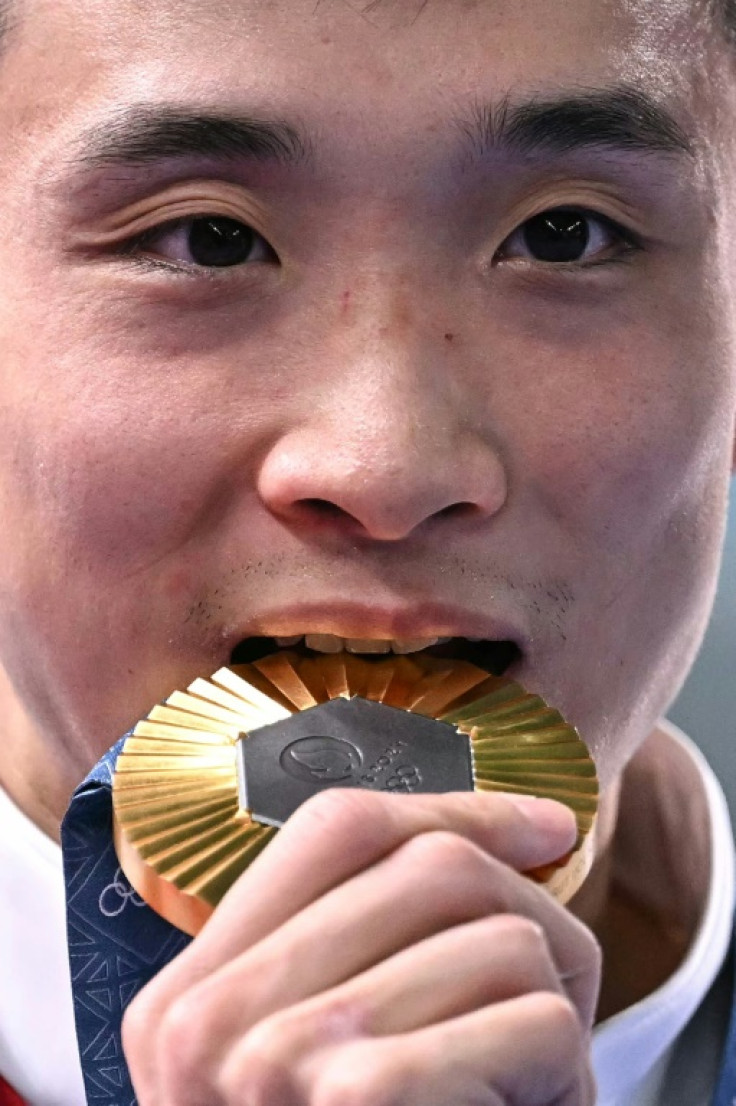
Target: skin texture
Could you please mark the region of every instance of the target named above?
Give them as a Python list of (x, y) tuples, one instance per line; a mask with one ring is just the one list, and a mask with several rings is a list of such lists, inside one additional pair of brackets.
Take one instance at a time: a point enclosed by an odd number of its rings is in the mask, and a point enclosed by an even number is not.
[[(604, 824), (614, 826), (619, 776), (677, 691), (702, 636), (716, 581), (732, 457), (736, 392), (732, 295), (736, 247), (731, 219), (733, 68), (724, 43), (683, 4), (573, 0), (351, 4), (101, 0), (29, 0), (0, 68), (3, 133), (0, 292), (0, 700), (5, 718), (0, 778), (15, 800), (53, 834), (72, 788), (111, 743), (167, 692), (224, 663), (243, 636), (321, 631), (366, 638), (439, 634), (515, 638), (523, 651), (513, 673), (567, 714), (592, 748), (606, 792)], [(516, 845), (494, 829), (522, 816), (503, 799), (432, 798), (413, 804), (354, 795), (305, 808), (245, 877), (192, 948), (133, 1005), (125, 1043), (142, 1106), (233, 1103), (591, 1103), (586, 1044), (599, 976), (595, 948), (588, 931), (516, 873), (570, 847), (571, 819), (543, 803), (523, 814), (538, 830)], [(597, 151), (519, 158), (497, 148), (474, 160), (456, 119), (490, 104), (629, 83), (668, 109), (691, 144), (692, 154)], [(128, 105), (158, 103), (208, 112), (274, 115), (305, 133), (305, 156), (294, 166), (199, 158), (71, 175), (81, 136)], [(577, 205), (622, 224), (641, 241), (635, 251), (602, 234), (594, 266), (561, 270), (525, 258), (515, 231), (530, 217), (559, 205)], [(187, 261), (186, 235), (168, 230), (135, 254), (120, 254), (135, 231), (207, 213), (252, 225), (266, 243), (246, 266), (202, 274)], [(328, 949), (316, 953), (310, 978), (288, 971), (326, 918), (351, 915), (339, 974)], [(408, 887), (408, 872), (457, 909), (439, 920)], [(477, 988), (479, 934), (506, 952), (487, 966), (488, 991)], [(448, 992), (440, 965), (458, 962), (458, 994)], [(253, 975), (263, 982), (252, 1004), (235, 1002)], [(239, 902), (260, 904), (247, 931)]]

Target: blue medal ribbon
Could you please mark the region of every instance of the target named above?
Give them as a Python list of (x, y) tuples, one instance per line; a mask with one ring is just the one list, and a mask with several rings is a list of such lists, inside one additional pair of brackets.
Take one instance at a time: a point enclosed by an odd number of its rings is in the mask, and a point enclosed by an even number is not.
[(112, 822), (112, 780), (116, 762), (126, 737), (105, 754), (75, 792), (63, 823), (61, 832), (67, 902), (67, 933), (77, 1036), (88, 1106), (136, 1106), (136, 1098), (121, 1046), (121, 1022), (127, 1005), (143, 986), (190, 942), (191, 938), (159, 916), (136, 894), (121, 871), (113, 845)]

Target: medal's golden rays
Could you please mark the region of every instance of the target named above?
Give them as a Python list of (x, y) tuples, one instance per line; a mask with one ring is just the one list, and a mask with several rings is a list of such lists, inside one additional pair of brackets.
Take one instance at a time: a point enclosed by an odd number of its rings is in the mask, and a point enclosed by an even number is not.
[[(330, 786), (367, 786), (384, 791), (456, 790), (425, 770), (429, 747), (455, 742), (468, 748), (468, 789), (499, 791), (557, 799), (573, 809), (579, 830), (575, 850), (555, 865), (529, 873), (565, 903), (583, 882), (592, 861), (592, 829), (597, 808), (598, 786), (594, 763), (576, 730), (540, 698), (508, 678), (492, 676), (473, 664), (420, 654), (367, 659), (347, 653), (307, 656), (284, 650), (250, 664), (221, 669), (208, 679), (196, 679), (186, 692), (175, 692), (136, 726), (119, 757), (113, 785), (114, 832), (119, 861), (132, 885), (158, 913), (189, 934), (197, 934), (229, 887), (273, 837), (281, 820), (253, 808), (244, 743), (253, 738), (252, 749), (274, 742), (275, 786), (284, 765), (283, 790), (308, 786), (291, 777), (314, 778), (311, 791)], [(325, 733), (325, 719), (313, 708), (337, 700), (352, 702), (356, 699), (382, 705), (404, 714), (383, 713), (401, 723), (397, 732), (438, 721), (427, 748), (419, 731), (415, 742), (387, 737), (385, 749), (369, 765), (359, 740), (346, 740), (343, 721), (336, 737), (304, 737), (304, 723), (290, 742), (289, 727), (312, 718), (315, 735)], [(327, 741), (341, 754), (343, 761), (324, 755)]]

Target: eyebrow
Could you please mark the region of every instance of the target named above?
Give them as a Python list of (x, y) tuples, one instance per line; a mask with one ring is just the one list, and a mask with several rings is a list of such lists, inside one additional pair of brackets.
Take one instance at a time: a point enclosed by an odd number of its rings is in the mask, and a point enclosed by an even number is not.
[[(550, 97), (535, 96), (515, 104), (509, 95), (494, 104), (476, 104), (467, 115), (455, 120), (474, 157), (482, 157), (497, 150), (507, 150), (520, 156), (541, 155), (553, 156), (590, 148), (695, 155), (692, 143), (674, 116), (637, 88), (617, 87), (563, 93)], [(215, 112), (198, 112), (182, 105), (131, 105), (89, 129), (81, 137), (69, 171), (84, 174), (109, 167), (144, 166), (163, 161), (199, 157), (227, 161), (254, 161), (296, 165), (311, 158), (311, 145), (306, 135), (284, 120)]]
[(309, 157), (309, 146), (301, 134), (285, 121), (193, 111), (179, 105), (132, 105), (86, 131), (79, 140), (72, 169), (89, 172), (111, 166), (139, 166), (170, 159), (182, 159), (197, 156), (225, 160), (271, 161), (281, 163), (297, 163)]
[(695, 157), (694, 145), (676, 118), (641, 90), (631, 87), (621, 86), (608, 89), (590, 89), (544, 98), (539, 96), (514, 105), (509, 95), (498, 104), (477, 104), (469, 117), (457, 119), (457, 123), (475, 156), (481, 157), (498, 149), (507, 149), (520, 155), (559, 155), (592, 148), (660, 154), (685, 154)]

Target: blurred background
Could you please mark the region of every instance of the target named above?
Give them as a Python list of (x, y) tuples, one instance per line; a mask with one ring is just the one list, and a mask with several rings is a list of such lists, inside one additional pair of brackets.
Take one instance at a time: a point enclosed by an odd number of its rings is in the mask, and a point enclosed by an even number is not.
[(679, 697), (667, 716), (685, 731), (702, 749), (721, 781), (728, 798), (732, 819), (736, 824), (736, 481), (732, 485), (730, 521), (718, 594), (711, 622), (699, 657)]

